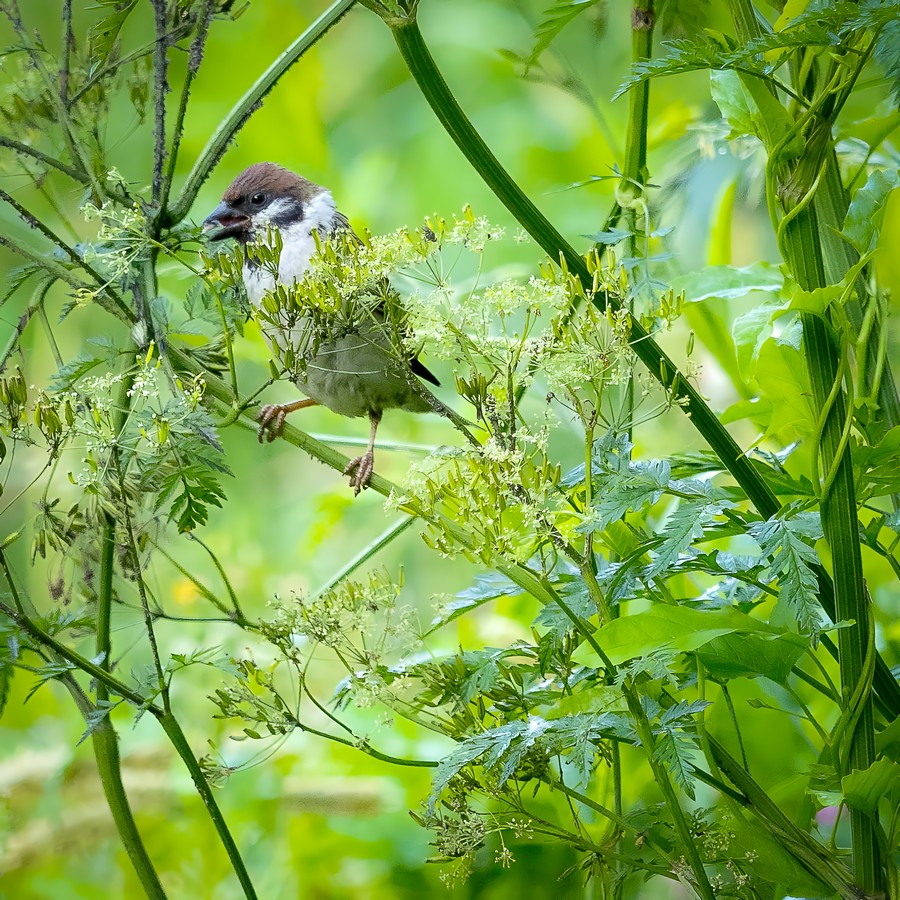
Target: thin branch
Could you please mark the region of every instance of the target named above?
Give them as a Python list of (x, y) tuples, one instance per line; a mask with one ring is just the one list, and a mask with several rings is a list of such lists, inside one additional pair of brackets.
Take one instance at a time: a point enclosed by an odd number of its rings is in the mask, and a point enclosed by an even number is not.
[(29, 157), (61, 172), (80, 184), (89, 184), (89, 179), (83, 172), (35, 148), (9, 137), (0, 136), (0, 147), (10, 149), (21, 155)]
[(247, 900), (256, 900), (257, 895), (243, 860), (223, 816), (211, 787), (202, 770), (188, 742), (180, 725), (171, 712), (168, 711), (158, 717), (163, 728), (188, 770), (213, 822), (220, 839), (229, 857)]
[(233, 608), (233, 612), (232, 617), (235, 622), (243, 627), (247, 627), (251, 625), (250, 621), (246, 617), (243, 612), (235, 591), (227, 574), (223, 566), (216, 555), (209, 546), (193, 533), (188, 533), (188, 538), (202, 547), (209, 556), (217, 570), (229, 595)]
[(154, 53), (154, 146), (152, 188), (152, 200), (154, 205), (158, 207), (163, 193), (163, 173), (166, 157), (166, 96), (169, 90), (168, 77), (168, 54), (169, 40), (166, 28), (167, 12), (167, 0), (152, 0), (156, 38)]
[(183, 133), (187, 108), (193, 83), (202, 61), (206, 42), (213, 13), (213, 0), (203, 0), (197, 15), (198, 23), (197, 31), (190, 47), (187, 72), (184, 79), (173, 131), (173, 135), (159, 201), (159, 215), (163, 214), (168, 202)]
[(398, 521), (390, 526), (378, 537), (355, 556), (327, 581), (314, 595), (316, 597), (320, 596), (333, 588), (343, 580), (348, 577), (357, 569), (416, 522), (415, 517), (409, 516)]
[(15, 328), (0, 358), (0, 374), (4, 371), (10, 358), (17, 348), (23, 333), (35, 312), (43, 307), (43, 302), (50, 287), (53, 283), (53, 279), (46, 279), (38, 288), (32, 300), (19, 318)]
[(68, 97), (71, 59), (74, 46), (74, 37), (72, 25), (72, 0), (64, 0), (63, 9), (63, 26), (64, 30), (63, 47), (63, 56), (60, 67), (59, 76), (59, 86), (60, 96), (63, 104), (67, 105), (69, 101)]

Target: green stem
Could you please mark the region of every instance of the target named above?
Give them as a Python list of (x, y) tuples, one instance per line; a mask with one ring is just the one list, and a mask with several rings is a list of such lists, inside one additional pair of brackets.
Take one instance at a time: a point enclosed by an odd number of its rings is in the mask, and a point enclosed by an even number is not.
[(171, 188), (184, 129), (184, 125), (191, 89), (202, 59), (213, 12), (213, 0), (202, 0), (197, 15), (197, 30), (189, 51), (187, 71), (183, 82), (178, 109), (176, 115), (166, 168), (163, 174), (159, 203), (158, 215), (162, 214), (168, 204)]
[(80, 184), (88, 184), (88, 178), (82, 172), (39, 150), (9, 137), (0, 136), (0, 148), (7, 148), (21, 155), (26, 156), (51, 168), (58, 170)]
[[(819, 315), (802, 313), (804, 354), (816, 408), (825, 415), (819, 447), (828, 488), (821, 500), (822, 525), (833, 561), (836, 619), (855, 622), (854, 626), (840, 629), (837, 635), (843, 710), (863, 681), (864, 663), (869, 643), (869, 600), (864, 582), (851, 448), (844, 438), (847, 408), (844, 390), (833, 391), (839, 379), (839, 349), (834, 343), (847, 338), (831, 329)], [(787, 266), (803, 290), (810, 291), (826, 286), (826, 279), (815, 206), (809, 201), (819, 182), (818, 173), (810, 183), (798, 186), (806, 192), (795, 206), (787, 208), (782, 223), (775, 223)], [(861, 889), (873, 894), (882, 881), (875, 827), (871, 817), (858, 809), (850, 808), (854, 869)], [(874, 735), (874, 708), (870, 690), (866, 692), (850, 739), (849, 770), (869, 768), (875, 758)], [(807, 170), (799, 165), (788, 174), (787, 169), (779, 179), (803, 177)]]
[(177, 200), (164, 215), (165, 224), (172, 225), (182, 220), (188, 213), (201, 187), (223, 155), (228, 146), (252, 115), (261, 105), (263, 100), (289, 68), (350, 10), (357, 0), (337, 0), (279, 56), (230, 111), (206, 145), (190, 172)]
[(667, 809), (672, 817), (683, 850), (696, 880), (694, 886), (700, 896), (708, 900), (715, 900), (715, 895), (707, 877), (702, 859), (690, 830), (688, 822), (668, 772), (656, 757), (656, 744), (649, 722), (635, 690), (631, 686), (623, 691), (633, 721), (648, 762), (665, 800)]
[(415, 523), (416, 519), (412, 516), (408, 516), (394, 523), (329, 579), (314, 595), (318, 597), (329, 591), (363, 565), (376, 554)]
[(228, 855), (246, 898), (254, 900), (257, 896), (248, 872), (215, 798), (214, 794), (178, 722), (169, 710), (157, 716), (159, 721), (176, 751), (186, 766), (213, 822), (220, 839)]

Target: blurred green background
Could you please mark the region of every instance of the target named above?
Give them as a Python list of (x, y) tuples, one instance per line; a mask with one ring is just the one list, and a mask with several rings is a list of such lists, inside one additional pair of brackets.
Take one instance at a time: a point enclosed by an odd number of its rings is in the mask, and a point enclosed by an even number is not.
[[(176, 681), (175, 704), (198, 756), (210, 752), (236, 770), (218, 796), (262, 898), (585, 897), (581, 872), (558, 877), (578, 860), (566, 850), (532, 840), (513, 847), (517, 861), (508, 871), (493, 863), (498, 844), (489, 841), (469, 882), (447, 893), (428, 857), (428, 836), (408, 815), (428, 792), (428, 771), (391, 768), (349, 749), (299, 733), (284, 742), (234, 742), (235, 723), (214, 721), (208, 697), (221, 674), (196, 666)], [(273, 160), (329, 187), (352, 223), (380, 232), (459, 211), (465, 203), (515, 234), (517, 227), (444, 133), (406, 72), (388, 31), (374, 15), (358, 7), (288, 73), (246, 126), (200, 194), (192, 218), (200, 222), (235, 175), (252, 162)], [(611, 174), (623, 154), (628, 99), (609, 100), (630, 65), (630, 3), (602, 3), (562, 35), (529, 79), (501, 50), (528, 53), (544, 0), (422, 0), (420, 26), (460, 103), (513, 176), (566, 237), (586, 250), (613, 202), (614, 179), (571, 189), (572, 184)], [(20, 671), (0, 725), (0, 897), (9, 898), (139, 897), (140, 890), (112, 825), (96, 776), (89, 742), (75, 747), (84, 728), (67, 694), (54, 684), (25, 701), (33, 683)], [(229, 428), (221, 434), (235, 477), (226, 483), (230, 507), (214, 511), (200, 536), (223, 562), (249, 616), (264, 616), (272, 596), (315, 590), (395, 519), (373, 493), (354, 500), (343, 479), (285, 444), (260, 446), (251, 432)], [(727, 144), (704, 72), (653, 82), (649, 157), (656, 224), (678, 226), (661, 248), (675, 254), (662, 270), (674, 275), (704, 266), (722, 192), (738, 178), (738, 197), (730, 237), (731, 263), (778, 259), (762, 198), (761, 159)], [(152, 720), (132, 723), (126, 713), (118, 717), (126, 783), (150, 852), (172, 897), (225, 899), (239, 896), (233, 874), (188, 777)], [(175, 190), (221, 119), (276, 55), (326, 7), (325, 3), (254, 0), (236, 22), (216, 22), (190, 104)], [(377, 562), (405, 574), (404, 597), (427, 622), (436, 602), (469, 585), (480, 570), (464, 561), (438, 559), (411, 528), (378, 557)], [(528, 632), (535, 605), (511, 601), (486, 607), (446, 629), (433, 648), (503, 646)], [(159, 622), (159, 635), (166, 654), (212, 645), (265, 660), (266, 650), (228, 625)], [(106, 135), (115, 164), (127, 181), (146, 179), (151, 155), (150, 131), (123, 102)], [(449, 749), (441, 740), (396, 723), (388, 727), (362, 711), (347, 716), (378, 748), (400, 756), (436, 758)], [(0, 536), (20, 528), (34, 518), (36, 496), (23, 490), (37, 469), (25, 458), (10, 469), (4, 488)], [(677, 411), (636, 432), (637, 455), (700, 448), (699, 438)], [(446, 422), (394, 412), (385, 419), (379, 437), (431, 446), (457, 440)], [(211, 612), (189, 580), (158, 558), (150, 577), (154, 592), (188, 617)], [(54, 202), (76, 215), (80, 197), (53, 185), (40, 194), (6, 157), (0, 164), (1, 186), (39, 212)], [(114, 641), (125, 671), (148, 661), (135, 595), (116, 610)], [(294, 424), (314, 433), (365, 438), (365, 424), (313, 408), (300, 413)], [(267, 349), (252, 324), (235, 347), (244, 384), (264, 381)], [(45, 597), (62, 564), (58, 559), (30, 570), (27, 540), (10, 551), (34, 598)], [(487, 261), (499, 270), (535, 271), (542, 255), (531, 245), (508, 241)], [(217, 572), (201, 547), (181, 536), (167, 550), (206, 583), (217, 584)], [(64, 328), (63, 356), (75, 355), (80, 337), (109, 327), (102, 313), (78, 310)], [(738, 398), (700, 347), (700, 386), (717, 410)], [(52, 47), (60, 28), (57, 2), (28, 0), (25, 15)], [(23, 344), (30, 374), (54, 369), (41, 329), (29, 326)], [(5, 345), (28, 298), (18, 294), (0, 310), (0, 345)], [(171, 267), (163, 271), (162, 290), (176, 306), (191, 282)], [(413, 456), (380, 451), (378, 469), (388, 478), (400, 478)], [(900, 290), (900, 259), (883, 253), (877, 263), (885, 287)], [(143, 8), (126, 29), (125, 44), (138, 44), (151, 32), (151, 18)], [(314, 674), (322, 697), (328, 697), (341, 671), (324, 659)], [(900, 204), (889, 208), (882, 242), (894, 247), (900, 231)], [(676, 359), (684, 360), (688, 330), (681, 326), (663, 340)], [(679, 889), (657, 879), (642, 897), (679, 897)], [(90, 5), (76, 3), (77, 33), (96, 16)], [(845, 120), (874, 115), (863, 92)], [(757, 437), (749, 423), (738, 423), (734, 433), (745, 447)], [(566, 447), (564, 431), (559, 438), (560, 460), (573, 463), (580, 449)], [(289, 384), (270, 388), (269, 400), (294, 399)], [(4, 210), (0, 227), (22, 234), (22, 225)], [(757, 735), (763, 741), (768, 712), (756, 711)], [(791, 748), (785, 747), (784, 780), (792, 777)], [(183, 64), (175, 57), (171, 82), (178, 85)], [(437, 366), (444, 384), (452, 385), (452, 372)], [(14, 74), (7, 73), (4, 91), (15, 91)], [(883, 596), (888, 617), (898, 598)]]

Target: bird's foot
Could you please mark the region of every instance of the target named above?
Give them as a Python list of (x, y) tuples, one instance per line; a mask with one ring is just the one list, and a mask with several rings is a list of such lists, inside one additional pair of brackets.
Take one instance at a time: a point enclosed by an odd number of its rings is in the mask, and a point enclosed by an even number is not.
[(261, 407), (257, 419), (260, 423), (258, 430), (258, 440), (261, 444), (265, 441), (272, 443), (283, 431), (286, 416), (290, 410), (289, 405), (275, 404), (269, 404)]
[(350, 485), (354, 490), (354, 495), (357, 496), (364, 489), (368, 487), (368, 484), (374, 469), (374, 452), (371, 449), (364, 454), (350, 461), (344, 470), (343, 475), (350, 475)]

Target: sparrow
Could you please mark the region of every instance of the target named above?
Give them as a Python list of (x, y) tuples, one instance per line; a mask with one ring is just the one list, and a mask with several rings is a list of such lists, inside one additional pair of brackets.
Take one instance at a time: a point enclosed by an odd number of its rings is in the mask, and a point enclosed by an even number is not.
[[(273, 440), (282, 432), (287, 414), (303, 408), (320, 404), (341, 415), (352, 417), (367, 416), (371, 424), (367, 451), (351, 461), (344, 470), (356, 495), (367, 486), (374, 469), (374, 442), (384, 410), (398, 408), (417, 413), (431, 412), (450, 413), (418, 379), (439, 386), (439, 381), (415, 356), (405, 361), (408, 372), (392, 350), (376, 311), (370, 323), (331, 342), (318, 344), (312, 357), (307, 359), (304, 375), (293, 380), (307, 398), (288, 403), (263, 406), (259, 413), (258, 441)], [(270, 239), (275, 231), (279, 233), (282, 245), (276, 281), (287, 286), (302, 278), (316, 249), (315, 233), (322, 240), (341, 231), (353, 232), (346, 217), (337, 210), (331, 191), (272, 162), (255, 163), (237, 176), (226, 191), (221, 202), (203, 222), (203, 230), (212, 242), (232, 238), (243, 244)], [(246, 260), (241, 274), (250, 304), (259, 307), (267, 293), (275, 289), (276, 277), (270, 270)], [(299, 353), (309, 345), (310, 323), (301, 321), (291, 332)]]

